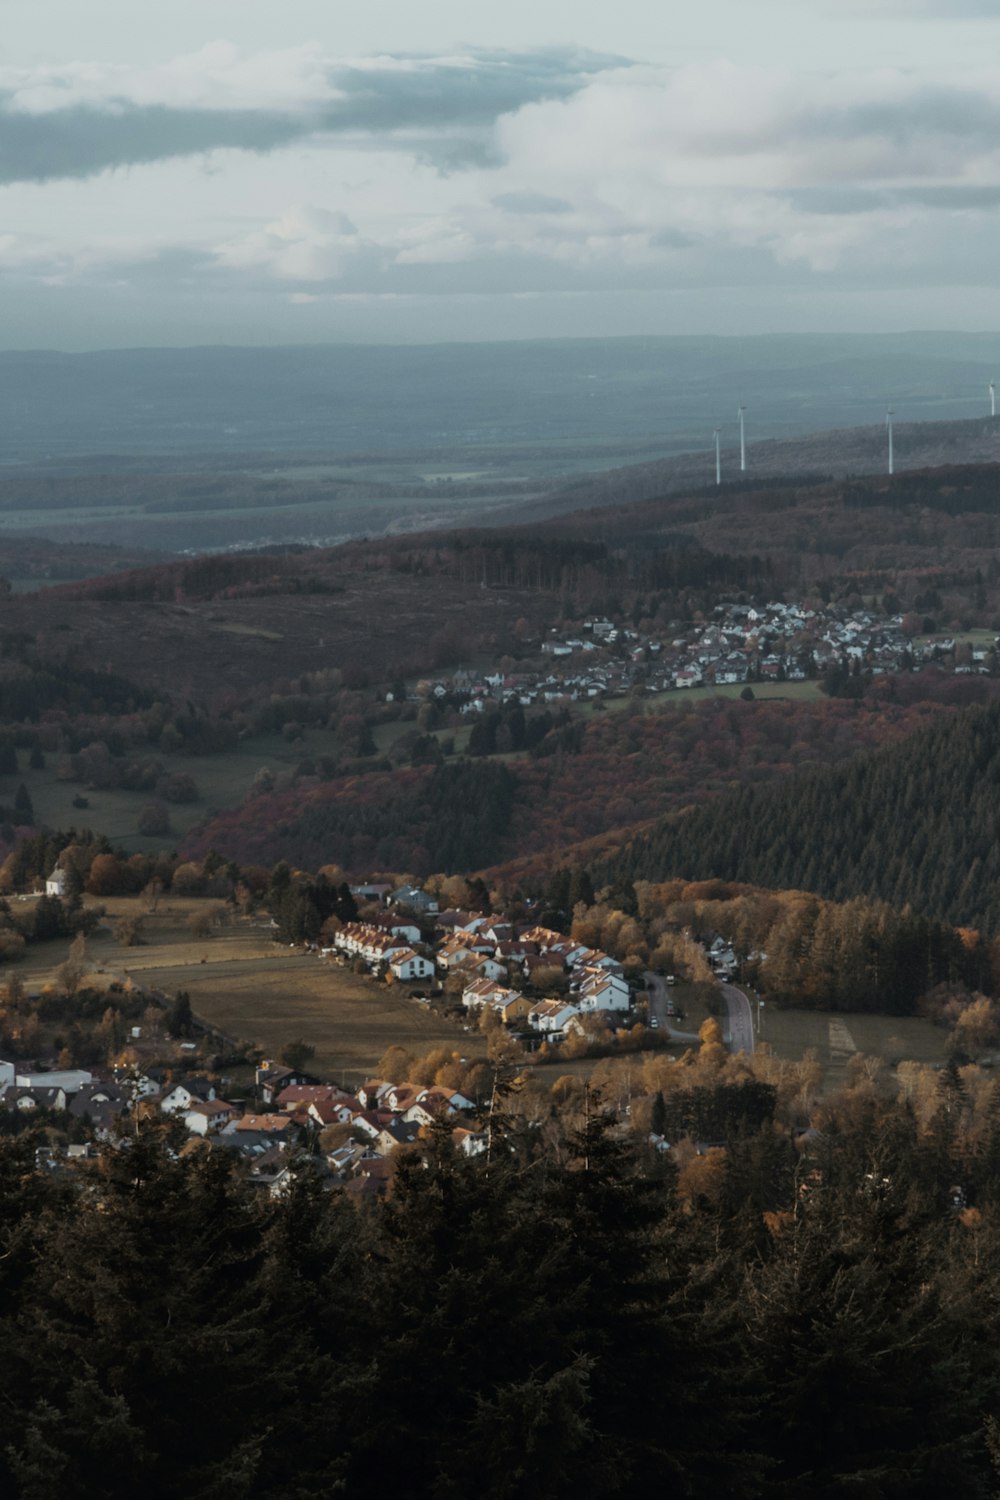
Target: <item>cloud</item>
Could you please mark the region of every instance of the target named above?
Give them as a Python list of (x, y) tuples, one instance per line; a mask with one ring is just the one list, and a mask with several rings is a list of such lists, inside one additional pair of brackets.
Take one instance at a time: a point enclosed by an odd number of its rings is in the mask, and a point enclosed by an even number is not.
[(834, 0), (833, 4), (824, 6), (840, 20), (846, 14), (861, 19), (882, 20), (893, 15), (904, 21), (940, 20), (947, 22), (965, 20), (998, 19), (995, 0), (846, 0)]
[(384, 57), (346, 62), (325, 58), (313, 47), (246, 58), (227, 45), (219, 44), (145, 73), (80, 65), (38, 71), (0, 69), (0, 183), (89, 176), (101, 171), (221, 149), (267, 152), (310, 137), (327, 136), (394, 141), (450, 171), (495, 160), (485, 135), (497, 118), (530, 102), (569, 97), (592, 76), (620, 60), (575, 51), (551, 50), (534, 53), (478, 52), (446, 57)]
[[(53, 97), (51, 74), (27, 86), (0, 73), (0, 83), (15, 91), (17, 128), (56, 131), (40, 155), (52, 171), (66, 114), (101, 127), (64, 144), (66, 181), (44, 188), (9, 188), (5, 221), (32, 232), (0, 252), (11, 276), (95, 283), (104, 263), (109, 284), (132, 280), (145, 289), (174, 280), (186, 295), (267, 297), (306, 307), (316, 298), (671, 291), (709, 287), (849, 286), (989, 280), (1000, 191), (1000, 67), (927, 76), (895, 68), (804, 73), (719, 62), (660, 69), (568, 54), (472, 54), (458, 58), (377, 58), (333, 65), (313, 48), (286, 55), (273, 75), (261, 81), (261, 64), (218, 53), (149, 77), (112, 80), (127, 102), (112, 108), (109, 77), (72, 74), (62, 104)], [(127, 152), (153, 164), (139, 177), (110, 176), (97, 194), (76, 178)], [(179, 158), (208, 135), (231, 150), (210, 179)], [(151, 245), (129, 238), (140, 189), (166, 208), (146, 228)], [(78, 214), (88, 215), (88, 247), (79, 250), (70, 226)], [(264, 157), (286, 141), (298, 142), (296, 152)], [(24, 205), (40, 216), (31, 224), (16, 217)], [(42, 224), (42, 203), (62, 204), (50, 217)], [(20, 140), (16, 157), (29, 161), (28, 144)], [(256, 90), (267, 107), (248, 108)]]
[(513, 191), (497, 195), (491, 200), (494, 205), (507, 213), (532, 215), (547, 214), (562, 214), (570, 211), (572, 206), (567, 200), (541, 193)]

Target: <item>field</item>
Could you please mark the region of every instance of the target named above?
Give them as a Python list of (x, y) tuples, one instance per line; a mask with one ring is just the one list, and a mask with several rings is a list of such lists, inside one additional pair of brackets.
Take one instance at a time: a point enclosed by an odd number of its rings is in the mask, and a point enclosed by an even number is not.
[(814, 1048), (827, 1072), (826, 1089), (836, 1088), (843, 1082), (851, 1055), (860, 1054), (881, 1058), (892, 1066), (903, 1060), (940, 1065), (945, 1059), (946, 1031), (921, 1018), (778, 1009), (772, 1005), (761, 1008), (760, 1040), (769, 1044), (777, 1056), (794, 1060), (800, 1058), (807, 1049)]
[[(125, 949), (105, 929), (88, 942), (97, 978), (134, 977), (139, 984), (167, 992), (188, 991), (195, 1014), (228, 1037), (258, 1043), (268, 1055), (277, 1054), (286, 1042), (300, 1037), (316, 1048), (314, 1066), (318, 1074), (357, 1085), (371, 1075), (380, 1057), (395, 1043), (417, 1054), (448, 1046), (468, 1056), (483, 1056), (486, 1048), (478, 1032), (467, 1033), (411, 999), (405, 986), (388, 986), (298, 949), (278, 948), (263, 927), (239, 925), (202, 940), (193, 939), (187, 925), (189, 917), (215, 904), (204, 901), (170, 901), (149, 915), (138, 901), (121, 898), (106, 902), (109, 922), (123, 914), (143, 916), (145, 943)], [(34, 949), (19, 971), (29, 988), (42, 984), (65, 957), (67, 945), (59, 942)]]

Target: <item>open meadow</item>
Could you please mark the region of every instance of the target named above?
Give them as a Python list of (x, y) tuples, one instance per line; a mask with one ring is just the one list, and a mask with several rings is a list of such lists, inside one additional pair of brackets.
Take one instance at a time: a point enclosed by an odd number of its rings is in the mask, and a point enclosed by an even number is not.
[[(138, 984), (173, 995), (180, 989), (189, 992), (194, 1015), (229, 1038), (257, 1043), (267, 1055), (277, 1055), (284, 1044), (299, 1037), (317, 1049), (313, 1065), (319, 1075), (356, 1084), (371, 1075), (383, 1053), (396, 1044), (418, 1055), (447, 1046), (467, 1056), (485, 1056), (485, 1044), (478, 1031), (467, 1033), (410, 997), (406, 986), (387, 985), (298, 948), (283, 948), (274, 943), (265, 927), (243, 923), (217, 929), (207, 938), (194, 937), (189, 926), (190, 919), (218, 905), (204, 900), (170, 900), (150, 914), (138, 899), (118, 898), (106, 901), (107, 921), (88, 942), (93, 971), (89, 983), (132, 977)], [(33, 948), (17, 970), (30, 990), (43, 985), (66, 956), (66, 941)], [(142, 916), (142, 945), (125, 948), (112, 937), (113, 924), (120, 916)]]

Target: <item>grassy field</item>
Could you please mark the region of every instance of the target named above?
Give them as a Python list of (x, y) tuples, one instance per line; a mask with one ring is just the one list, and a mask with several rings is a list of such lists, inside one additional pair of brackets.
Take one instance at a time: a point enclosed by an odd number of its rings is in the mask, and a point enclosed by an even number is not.
[(815, 1048), (820, 1060), (830, 1071), (830, 1082), (835, 1084), (843, 1074), (851, 1057), (857, 1053), (880, 1057), (892, 1065), (907, 1060), (934, 1064), (944, 1061), (947, 1032), (918, 1017), (890, 1017), (867, 1014), (853, 1014), (818, 1011), (781, 1010), (771, 1006), (762, 1008), (760, 1035), (780, 1057), (799, 1059), (807, 1049)]
[[(779, 1057), (796, 1061), (812, 1048), (827, 1071), (827, 1089), (837, 1088), (844, 1080), (850, 1058), (856, 1054), (878, 1057), (893, 1066), (904, 1059), (927, 1064), (943, 1063), (948, 1032), (919, 1017), (893, 1017), (871, 1014), (785, 1009), (765, 1004), (760, 1009), (758, 1045), (766, 1045)], [(708, 1013), (689, 986), (677, 985), (674, 997), (688, 1012), (683, 1029), (696, 1032)], [(756, 1025), (757, 1011), (751, 996), (751, 1006)]]
[[(195, 900), (166, 902), (152, 915), (135, 899), (118, 898), (107, 902), (108, 924), (88, 942), (97, 981), (131, 976), (140, 984), (167, 992), (188, 991), (195, 1014), (229, 1037), (254, 1041), (269, 1055), (278, 1053), (286, 1042), (301, 1037), (316, 1048), (315, 1067), (321, 1075), (357, 1084), (371, 1075), (380, 1057), (395, 1043), (418, 1055), (447, 1046), (467, 1056), (485, 1056), (485, 1043), (478, 1032), (467, 1032), (412, 999), (405, 986), (391, 986), (353, 973), (330, 960), (274, 944), (265, 928), (242, 925), (222, 929), (207, 939), (193, 939), (187, 923), (192, 914), (212, 908), (216, 903)], [(29, 989), (44, 983), (65, 957), (68, 945), (64, 941), (34, 948), (18, 970)], [(111, 925), (120, 915), (143, 915), (143, 945), (125, 949), (112, 938)]]

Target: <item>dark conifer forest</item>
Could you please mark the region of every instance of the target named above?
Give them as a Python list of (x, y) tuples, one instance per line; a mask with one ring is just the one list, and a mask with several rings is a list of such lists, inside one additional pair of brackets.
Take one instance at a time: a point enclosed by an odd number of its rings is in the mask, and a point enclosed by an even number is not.
[[(556, 1153), (496, 1117), (489, 1162), (459, 1158), (442, 1135), (397, 1166), (389, 1198), (366, 1203), (323, 1192), (304, 1162), (285, 1197), (253, 1196), (232, 1177), (224, 1152), (176, 1156), (149, 1127), (68, 1185), (36, 1174), (30, 1136), (0, 1142), (3, 1361), (0, 1370), (0, 1485), (25, 1500), (137, 1493), (164, 1498), (355, 1496), (390, 1478), (407, 1497), (623, 1496), (754, 1497), (988, 1497), (995, 1493), (989, 1426), (1000, 1405), (997, 1226), (1000, 1199), (1000, 1139), (995, 1122), (970, 1155), (960, 1087), (944, 1084), (930, 1135), (919, 1136), (908, 1110), (863, 1101), (798, 1145), (772, 1131), (760, 1085), (742, 1113), (727, 1109), (731, 1140), (722, 1173), (680, 1196), (675, 1168), (615, 1142), (598, 1113)], [(976, 1206), (954, 1207), (957, 1178)]]
[(685, 816), (669, 818), (609, 861), (606, 874), (658, 880), (681, 874), (692, 879), (715, 876), (778, 889), (806, 889), (837, 900), (860, 894), (877, 897), (900, 907), (909, 904), (928, 916), (997, 936), (1000, 928), (1000, 706), (990, 705), (938, 721), (890, 748), (860, 756), (849, 764), (803, 773), (778, 786), (742, 787)]

